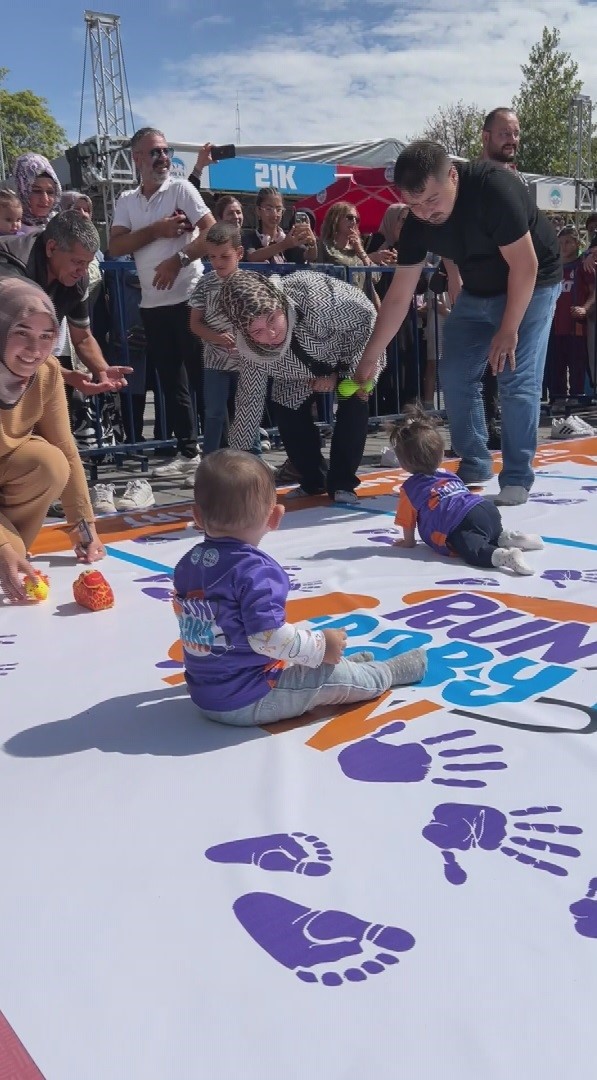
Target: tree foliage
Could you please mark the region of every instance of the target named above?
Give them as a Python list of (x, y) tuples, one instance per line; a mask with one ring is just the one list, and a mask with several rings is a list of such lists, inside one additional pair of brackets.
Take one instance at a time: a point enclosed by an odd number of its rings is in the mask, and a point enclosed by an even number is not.
[(473, 160), (479, 157), (482, 148), (481, 133), (485, 113), (475, 104), (467, 104), (460, 99), (458, 102), (439, 108), (427, 121), (421, 137), (438, 142), (451, 154)]
[(57, 157), (68, 142), (66, 133), (58, 124), (48, 109), (48, 103), (46, 99), (35, 94), (29, 90), (11, 92), (1, 85), (8, 74), (8, 69), (0, 67), (0, 133), (2, 140), (5, 167), (9, 173), (15, 160), (20, 154), (30, 151), (38, 152), (50, 159)]
[(556, 28), (543, 27), (542, 39), (531, 48), (527, 64), (520, 65), (523, 78), (518, 95), (512, 101), (520, 122), (521, 138), (518, 156), (518, 167), (522, 171), (547, 175), (568, 175), (568, 117), (571, 98), (582, 91), (582, 81), (579, 77), (578, 66), (569, 53), (559, 49), (560, 33)]

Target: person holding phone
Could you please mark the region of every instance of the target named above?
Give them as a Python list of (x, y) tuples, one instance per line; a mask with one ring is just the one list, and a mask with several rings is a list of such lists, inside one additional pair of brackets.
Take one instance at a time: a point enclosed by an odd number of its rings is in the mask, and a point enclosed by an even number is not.
[(109, 244), (112, 258), (134, 253), (141, 289), (140, 311), (146, 335), (148, 359), (158, 373), (165, 401), (167, 429), (174, 432), (177, 442), (177, 456), (153, 469), (153, 475), (163, 479), (185, 477), (194, 474), (199, 458), (197, 442), (197, 412), (191, 397), (190, 384), (201, 390), (201, 360), (189, 325), (188, 300), (203, 270), (201, 258), (206, 252), (205, 234), (216, 221), (198, 192), (187, 180), (171, 177), (173, 152), (161, 131), (146, 126), (135, 133), (131, 141), (132, 156), (140, 178), (137, 189), (123, 192), (117, 200)]
[(317, 242), (309, 223), (295, 223), (287, 233), (280, 227), (284, 213), (284, 204), (281, 194), (275, 187), (261, 189), (257, 196), (255, 210), (257, 221), (256, 229), (248, 229), (243, 232), (243, 244), (246, 262), (259, 262), (282, 263), (290, 261), (288, 254), (290, 250), (299, 246), (304, 246), (309, 254), (307, 258), (315, 260), (317, 256)]

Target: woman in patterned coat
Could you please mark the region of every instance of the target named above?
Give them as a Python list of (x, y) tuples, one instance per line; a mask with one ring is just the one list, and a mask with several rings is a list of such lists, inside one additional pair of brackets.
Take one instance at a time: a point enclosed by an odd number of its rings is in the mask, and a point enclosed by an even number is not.
[[(250, 450), (254, 433), (260, 423), (269, 376), (273, 379), (272, 399), (275, 405), (277, 425), (288, 457), (300, 474), (300, 485), (294, 496), (327, 494), (337, 502), (356, 503), (355, 489), (359, 482), (356, 472), (362, 459), (368, 427), (368, 395), (362, 391), (339, 400), (331, 446), (329, 469), (321, 453), (320, 437), (313, 418), (312, 407), (315, 393), (334, 390), (339, 379), (352, 378), (377, 318), (373, 305), (357, 288), (339, 279), (311, 271), (300, 271), (278, 278), (241, 270), (233, 274), (222, 286), (220, 300), (223, 311), (231, 323), (242, 362), (236, 399), (236, 413), (229, 437), (233, 448)], [(385, 364), (385, 353), (378, 360), (376, 379)]]

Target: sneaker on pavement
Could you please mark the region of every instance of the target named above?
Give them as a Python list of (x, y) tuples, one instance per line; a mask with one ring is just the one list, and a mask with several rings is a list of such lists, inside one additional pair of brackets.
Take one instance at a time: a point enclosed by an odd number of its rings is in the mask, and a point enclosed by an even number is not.
[(572, 415), (568, 417), (553, 418), (552, 422), (551, 433), (551, 439), (563, 439), (576, 438), (595, 434), (595, 429), (582, 420), (578, 416)]
[(115, 505), (118, 510), (134, 510), (147, 508), (155, 505), (155, 498), (151, 487), (147, 480), (137, 478), (130, 480), (127, 484), (123, 495), (115, 500)]
[(301, 485), (283, 494), (282, 498), (286, 500), (292, 500), (304, 498), (317, 498), (326, 495), (326, 491), (323, 489), (317, 490), (313, 492), (307, 492)]
[(351, 491), (337, 490), (334, 495), (334, 503), (339, 504), (354, 506), (359, 504), (359, 499), (355, 492)]
[(276, 470), (276, 483), (280, 485), (287, 484), (296, 484), (300, 479), (300, 475), (298, 471), (287, 458)]
[(515, 485), (506, 485), (501, 489), (500, 493), (493, 498), (494, 504), (498, 506), (503, 505), (507, 506), (522, 505), (528, 501), (529, 494), (528, 490), (521, 486)]
[(99, 483), (90, 489), (91, 504), (95, 514), (109, 514), (117, 512), (114, 500), (115, 484), (103, 484)]
[(194, 474), (201, 460), (200, 453), (191, 458), (178, 454), (175, 458), (152, 469), (152, 477), (165, 479), (186, 477)]
[(66, 515), (61, 502), (56, 500), (55, 502), (51, 503), (48, 509), (47, 515), (49, 518), (64, 519)]
[(271, 450), (271, 443), (270, 438), (266, 430), (260, 427), (259, 434), (262, 451), (267, 452)]

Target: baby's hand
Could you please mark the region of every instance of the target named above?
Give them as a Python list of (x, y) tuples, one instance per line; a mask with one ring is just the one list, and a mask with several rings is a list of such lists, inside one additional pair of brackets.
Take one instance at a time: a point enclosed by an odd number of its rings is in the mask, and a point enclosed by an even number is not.
[(416, 539), (412, 539), (404, 537), (402, 538), (396, 538), (393, 542), (393, 546), (401, 546), (411, 548), (416, 546)]
[(342, 658), (343, 653), (346, 646), (347, 638), (346, 632), (342, 630), (323, 630), (326, 643), (326, 647), (323, 659), (323, 663), (337, 665)]

